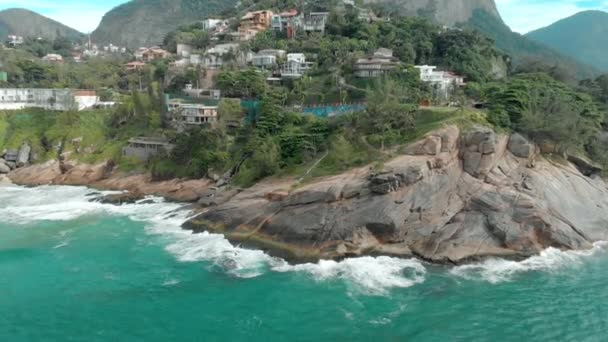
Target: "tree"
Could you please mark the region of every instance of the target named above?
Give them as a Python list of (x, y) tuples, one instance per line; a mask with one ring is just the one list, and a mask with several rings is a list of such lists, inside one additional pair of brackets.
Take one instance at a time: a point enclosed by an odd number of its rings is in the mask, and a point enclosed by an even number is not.
[(366, 125), (369, 134), (373, 134), (379, 137), (380, 145), (381, 149), (384, 149), (387, 142), (392, 142), (394, 137), (399, 137), (414, 128), (414, 121), (413, 117), (416, 107), (403, 101), (404, 92), (402, 87), (400, 87), (393, 81), (386, 79), (383, 81), (377, 82), (373, 89), (369, 90), (367, 95), (368, 103), (366, 114)]

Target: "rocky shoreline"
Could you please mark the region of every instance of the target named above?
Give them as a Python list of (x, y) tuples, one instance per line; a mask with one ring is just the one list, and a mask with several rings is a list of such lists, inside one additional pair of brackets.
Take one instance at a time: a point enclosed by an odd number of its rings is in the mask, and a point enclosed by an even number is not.
[(493, 256), (518, 259), (535, 255), (550, 247), (566, 250), (589, 249), (594, 242), (608, 239), (608, 190), (605, 182), (582, 160), (577, 163), (555, 163), (540, 157), (538, 148), (519, 135), (504, 136), (481, 126), (462, 133), (457, 127), (452, 126), (433, 133), (405, 150), (403, 154), (388, 162), (378, 171), (369, 167), (353, 170), (294, 189), (295, 181), (264, 182), (234, 195), (184, 224), (184, 228), (197, 232), (206, 231), (223, 234), (233, 243), (261, 249), (294, 262), (302, 262), (369, 255), (384, 255), (421, 258), (435, 263), (461, 263)]
[(197, 180), (181, 180), (177, 179), (159, 182), (154, 182), (149, 174), (128, 174), (114, 170), (114, 163), (108, 162), (93, 165), (54, 161), (50, 161), (45, 163), (32, 165), (12, 170), (6, 176), (13, 184), (29, 186), (54, 185), (86, 186), (101, 190), (109, 190), (124, 191), (123, 195), (106, 197), (106, 202), (118, 204), (129, 202), (148, 196), (159, 196), (171, 201), (182, 202), (195, 202), (209, 190), (213, 182), (205, 179)]
[(187, 231), (221, 233), (233, 243), (262, 250), (293, 262), (304, 262), (370, 255), (384, 255), (400, 257), (416, 257), (436, 263), (461, 263), (493, 256), (518, 259), (535, 255), (550, 246), (565, 250), (591, 248), (593, 243), (608, 238), (608, 186), (596, 173), (601, 170), (580, 158), (570, 158), (572, 162), (554, 163), (540, 156), (538, 148), (519, 135), (505, 136), (479, 126), (463, 133), (454, 125), (432, 133), (405, 149), (399, 156), (385, 163), (380, 170), (364, 167), (302, 185), (290, 178), (265, 180), (248, 189), (232, 189), (228, 186), (219, 187), (211, 180), (174, 180), (154, 183), (149, 175), (120, 173), (109, 163), (90, 165), (53, 161), (12, 170), (7, 179), (18, 185), (81, 185), (103, 190), (123, 190), (124, 194), (103, 199), (110, 203), (120, 204), (133, 201), (148, 195), (162, 196), (172, 201), (198, 203), (202, 213), (182, 225)]

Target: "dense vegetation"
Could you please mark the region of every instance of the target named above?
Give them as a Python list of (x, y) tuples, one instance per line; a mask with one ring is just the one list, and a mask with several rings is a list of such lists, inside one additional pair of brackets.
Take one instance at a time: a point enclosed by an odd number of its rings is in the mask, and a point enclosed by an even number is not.
[[(389, 22), (362, 23), (353, 8), (336, 9), (332, 6), (326, 34), (303, 34), (288, 40), (283, 34), (271, 31), (261, 33), (242, 47), (242, 51), (272, 48), (305, 53), (315, 65), (303, 78), (269, 85), (263, 72), (238, 66), (236, 50), (215, 80), (224, 97), (219, 106), (219, 123), (213, 127), (205, 126), (174, 130), (167, 115), (164, 93), (178, 93), (188, 83), (193, 83), (205, 78), (205, 71), (197, 67), (181, 69), (170, 68), (167, 61), (155, 61), (139, 72), (124, 72), (125, 60), (92, 58), (81, 64), (48, 64), (39, 62), (34, 55), (41, 55), (34, 49), (0, 51), (0, 57), (9, 76), (9, 86), (97, 89), (105, 98), (122, 103), (112, 110), (75, 113), (46, 113), (30, 111), (0, 115), (0, 147), (14, 147), (24, 141), (32, 143), (39, 160), (53, 158), (59, 145), (74, 152), (74, 158), (90, 162), (111, 158), (123, 169), (147, 168), (157, 180), (179, 177), (191, 178), (231, 176), (235, 185), (248, 186), (265, 177), (288, 174), (304, 178), (332, 174), (350, 168), (384, 161), (406, 144), (445, 123), (494, 125), (504, 130), (521, 132), (536, 142), (554, 144), (556, 152), (579, 153), (606, 164), (608, 160), (600, 139), (606, 118), (604, 111), (608, 106), (608, 80), (605, 76), (576, 84), (556, 65), (537, 63), (520, 63), (510, 78), (505, 78), (509, 59), (495, 47), (493, 41), (470, 29), (444, 29), (424, 19), (395, 17)], [(465, 75), (469, 86), (453, 93), (448, 101), (436, 99), (433, 89), (421, 82), (415, 64), (430, 64)], [(168, 155), (160, 155), (145, 165), (123, 157), (119, 151), (129, 138), (140, 135), (165, 136), (176, 148)], [(375, 79), (355, 78), (354, 62), (379, 48), (391, 48), (401, 65), (388, 75)], [(197, 23), (183, 26), (165, 37), (166, 48), (174, 49), (178, 43), (189, 43), (201, 51), (210, 45), (210, 38)], [(298, 109), (312, 105), (365, 101), (365, 110), (328, 118), (305, 115)], [(256, 7), (286, 8), (286, 0), (267, 0), (242, 4)], [(439, 105), (450, 103), (452, 107), (420, 109), (419, 102), (428, 100)], [(472, 101), (487, 103), (488, 111), (482, 111), (469, 108)], [(320, 0), (316, 5), (319, 10), (330, 2)]]

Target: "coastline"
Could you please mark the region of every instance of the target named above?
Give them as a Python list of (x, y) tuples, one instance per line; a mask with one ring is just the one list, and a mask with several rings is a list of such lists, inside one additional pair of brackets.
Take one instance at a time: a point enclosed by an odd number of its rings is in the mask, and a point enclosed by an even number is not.
[(302, 186), (295, 178), (266, 179), (247, 189), (217, 188), (212, 180), (174, 180), (154, 182), (148, 174), (127, 174), (116, 171), (112, 162), (91, 165), (52, 161), (17, 169), (7, 175), (14, 184), (27, 186), (50, 185), (73, 185), (105, 190), (125, 191), (124, 195), (108, 199), (108, 203), (123, 204), (151, 195), (163, 197), (169, 201), (193, 203), (201, 209), (197, 215), (182, 225), (183, 229), (197, 233), (208, 232), (222, 235), (233, 244), (259, 250), (294, 263), (303, 263), (366, 256), (386, 256), (418, 259), (439, 264), (463, 264), (495, 257), (513, 260), (521, 260), (541, 253), (549, 247), (564, 250), (584, 250), (592, 248), (595, 242), (608, 240), (608, 213), (602, 208), (608, 208), (608, 188), (601, 178), (585, 176), (573, 162), (559, 165), (541, 157), (538, 148), (517, 135), (505, 136), (480, 126), (464, 133), (457, 126), (445, 126), (406, 148), (378, 170), (370, 166), (352, 169), (337, 175), (316, 179)]
[(66, 169), (65, 164), (55, 161), (50, 161), (42, 164), (35, 164), (11, 171), (6, 177), (12, 184), (27, 186), (55, 185), (86, 186), (94, 189), (105, 190), (124, 191), (126, 196), (138, 197), (153, 196), (163, 197), (167, 200), (177, 202), (194, 203), (214, 184), (208, 179), (190, 180), (175, 179), (166, 181), (154, 182), (149, 174), (139, 173), (128, 174), (114, 170), (112, 163), (106, 162), (94, 165), (84, 164), (71, 164)]

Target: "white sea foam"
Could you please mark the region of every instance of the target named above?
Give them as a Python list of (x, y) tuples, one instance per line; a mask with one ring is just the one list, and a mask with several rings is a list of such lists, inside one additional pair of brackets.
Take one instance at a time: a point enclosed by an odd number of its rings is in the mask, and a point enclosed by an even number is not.
[(347, 259), (340, 262), (326, 260), (322, 260), (316, 264), (290, 265), (285, 264), (280, 266), (274, 267), (273, 270), (281, 272), (288, 272), (292, 271), (303, 272), (310, 274), (319, 281), (326, 281), (334, 279), (342, 279), (357, 285), (357, 288), (370, 295), (385, 295), (390, 288), (407, 288), (424, 281), (426, 272), (426, 269), (420, 261), (412, 259), (402, 259), (387, 257), (361, 257), (357, 258)]
[(608, 242), (599, 242), (594, 244), (593, 248), (588, 250), (572, 251), (564, 251), (554, 248), (550, 248), (542, 252), (538, 256), (534, 256), (522, 261), (512, 261), (501, 259), (489, 259), (483, 262), (455, 267), (450, 272), (452, 275), (469, 280), (483, 280), (494, 284), (513, 280), (516, 276), (530, 272), (546, 272), (553, 273), (565, 269), (577, 267), (581, 265), (591, 257), (596, 256), (607, 251), (608, 247)]
[[(20, 225), (40, 221), (69, 221), (87, 215), (102, 213), (128, 216), (134, 220), (143, 221), (153, 220), (173, 210), (178, 209), (182, 205), (166, 203), (160, 198), (149, 198), (142, 202), (120, 206), (89, 201), (88, 195), (93, 191), (85, 187), (45, 186), (34, 188), (26, 188), (15, 186), (5, 186), (0, 191), (0, 216), (4, 222), (12, 223)], [(117, 193), (113, 191), (97, 192), (102, 195)]]

